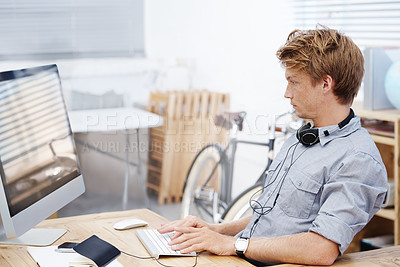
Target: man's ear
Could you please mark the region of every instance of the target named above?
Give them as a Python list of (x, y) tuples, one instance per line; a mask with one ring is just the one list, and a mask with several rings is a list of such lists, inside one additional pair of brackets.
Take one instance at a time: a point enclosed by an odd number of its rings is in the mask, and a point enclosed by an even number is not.
[(334, 86), (334, 82), (333, 78), (329, 75), (325, 75), (322, 77), (323, 83), (323, 91), (326, 93), (330, 91), (333, 92)]

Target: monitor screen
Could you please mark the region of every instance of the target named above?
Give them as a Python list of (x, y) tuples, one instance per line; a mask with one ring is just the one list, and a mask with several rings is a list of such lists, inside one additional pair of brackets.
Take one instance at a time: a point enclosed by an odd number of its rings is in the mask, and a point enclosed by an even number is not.
[(80, 176), (80, 170), (70, 127), (63, 98), (58, 70), (56, 65), (49, 65), (40, 67), (4, 72), (0, 73), (0, 173), (11, 218), (72, 180)]

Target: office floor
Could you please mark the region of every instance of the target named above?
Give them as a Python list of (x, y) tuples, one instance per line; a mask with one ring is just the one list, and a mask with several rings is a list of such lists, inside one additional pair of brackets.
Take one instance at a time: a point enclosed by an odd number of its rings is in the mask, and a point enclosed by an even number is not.
[[(124, 133), (90, 133), (88, 134), (75, 134), (76, 146), (81, 166), (81, 170), (85, 181), (86, 192), (63, 208), (58, 212), (58, 216), (62, 217), (110, 211), (118, 211), (122, 210), (122, 197), (124, 186), (124, 179), (126, 167), (125, 156), (126, 137)], [(128, 188), (128, 198), (127, 209), (145, 208), (144, 194), (138, 179), (136, 167), (132, 166), (129, 169), (130, 176)], [(156, 195), (149, 195), (150, 209), (170, 220), (174, 220), (179, 218), (180, 208), (180, 203), (158, 205)], [(148, 142), (147, 132), (145, 130), (140, 137), (140, 152), (143, 172), (146, 173), (147, 161), (147, 150), (146, 145)], [(137, 152), (134, 147), (130, 148), (130, 162), (137, 163)], [(94, 147), (107, 153), (101, 153), (92, 149)], [(131, 137), (131, 140), (136, 140), (134, 132)]]

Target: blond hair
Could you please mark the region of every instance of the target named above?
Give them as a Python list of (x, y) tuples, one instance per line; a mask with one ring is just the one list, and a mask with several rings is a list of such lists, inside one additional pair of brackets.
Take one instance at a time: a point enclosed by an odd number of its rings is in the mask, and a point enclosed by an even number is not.
[(334, 81), (334, 93), (339, 103), (344, 104), (352, 104), (361, 84), (364, 72), (364, 59), (362, 53), (356, 44), (350, 38), (335, 30), (324, 27), (321, 29), (303, 31), (299, 30), (295, 30), (290, 33), (285, 44), (278, 50), (276, 54), (282, 65), (288, 69), (303, 71), (310, 75), (314, 84), (322, 79), (324, 75), (330, 75)]

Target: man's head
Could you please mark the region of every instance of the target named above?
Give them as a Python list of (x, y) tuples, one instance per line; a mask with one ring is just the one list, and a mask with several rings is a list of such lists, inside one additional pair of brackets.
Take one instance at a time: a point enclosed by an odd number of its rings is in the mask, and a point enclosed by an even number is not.
[(350, 38), (333, 29), (324, 28), (320, 29), (303, 31), (296, 30), (289, 34), (287, 41), (277, 52), (277, 56), (283, 66), (288, 70), (301, 71), (310, 76), (313, 83), (320, 82), (324, 76), (328, 75), (332, 77), (334, 86), (333, 92), (340, 104), (346, 105), (350, 105), (353, 101), (359, 90), (364, 72), (364, 61), (362, 53)]

